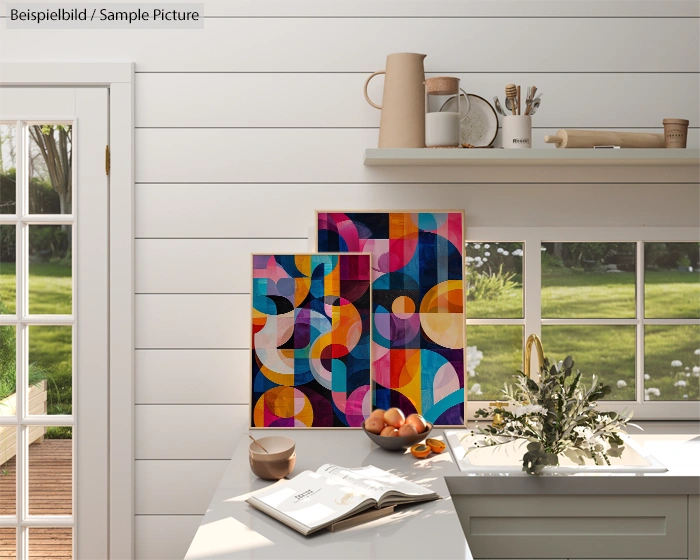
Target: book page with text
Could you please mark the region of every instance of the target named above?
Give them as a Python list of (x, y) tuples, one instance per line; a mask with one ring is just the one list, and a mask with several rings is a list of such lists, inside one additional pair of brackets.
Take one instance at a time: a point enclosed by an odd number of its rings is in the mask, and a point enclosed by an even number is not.
[(433, 494), (432, 491), (374, 466), (369, 466), (357, 468), (345, 468), (330, 464), (326, 464), (318, 469), (317, 473), (336, 479), (342, 480), (351, 485), (361, 489), (369, 496), (379, 501), (384, 494), (391, 491), (399, 492), (408, 496), (420, 496)]
[(367, 501), (368, 495), (359, 491), (356, 487), (345, 484), (340, 480), (328, 477), (306, 470), (282, 485), (272, 487), (255, 493), (250, 499), (260, 502), (311, 529), (324, 526), (331, 522), (346, 516)]

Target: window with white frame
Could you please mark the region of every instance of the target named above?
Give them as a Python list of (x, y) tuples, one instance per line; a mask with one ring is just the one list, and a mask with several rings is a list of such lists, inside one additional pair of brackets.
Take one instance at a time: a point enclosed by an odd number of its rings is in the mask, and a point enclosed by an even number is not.
[(539, 334), (549, 360), (561, 360), (570, 354), (590, 384), (592, 374), (614, 389), (605, 404), (611, 409), (632, 409), (638, 419), (699, 419), (700, 411), (700, 247), (696, 228), (469, 228), (465, 250), (466, 278), (468, 419), (473, 419), (473, 412), (486, 401), (498, 400), (504, 382), (511, 382), (516, 371), (522, 369), (524, 339), (531, 333)]

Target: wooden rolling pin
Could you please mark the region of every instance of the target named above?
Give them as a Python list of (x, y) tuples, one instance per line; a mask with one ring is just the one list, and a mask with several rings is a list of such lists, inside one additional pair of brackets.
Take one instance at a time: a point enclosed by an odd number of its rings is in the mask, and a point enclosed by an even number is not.
[(556, 148), (592, 148), (596, 146), (619, 146), (623, 148), (665, 148), (665, 140), (663, 134), (633, 132), (621, 132), (605, 131), (560, 129), (554, 136), (548, 135), (544, 136), (544, 142), (556, 144)]

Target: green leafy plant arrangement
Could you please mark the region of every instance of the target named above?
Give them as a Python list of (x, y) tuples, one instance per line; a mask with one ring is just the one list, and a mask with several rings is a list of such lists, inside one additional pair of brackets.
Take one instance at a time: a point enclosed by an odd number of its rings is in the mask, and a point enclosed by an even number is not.
[(523, 457), (523, 471), (533, 475), (540, 475), (545, 466), (558, 466), (560, 455), (564, 455), (580, 465), (584, 465), (587, 458), (597, 464), (610, 464), (609, 457), (620, 457), (624, 450), (624, 441), (620, 436), (626, 434), (625, 429), (633, 414), (597, 411), (597, 401), (612, 392), (611, 387), (599, 382), (594, 374), (591, 387), (586, 387), (581, 381), (582, 373), (578, 370), (573, 374), (574, 361), (569, 355), (564, 361), (553, 365), (545, 358), (538, 383), (520, 371), (513, 385), (506, 384), (502, 392), (502, 404), (475, 411), (475, 418), (486, 418), (493, 415), (497, 420), (496, 425), (480, 427), (477, 421), (476, 432), (486, 436), (482, 446), (500, 445), (519, 439), (530, 441)]

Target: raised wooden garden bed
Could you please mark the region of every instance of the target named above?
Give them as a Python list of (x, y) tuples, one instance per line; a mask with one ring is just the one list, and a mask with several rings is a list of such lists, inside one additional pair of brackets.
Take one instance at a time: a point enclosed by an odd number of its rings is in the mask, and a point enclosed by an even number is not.
[[(30, 387), (28, 396), (29, 400), (29, 414), (36, 415), (43, 415), (47, 414), (47, 383), (45, 380), (31, 387)], [(4, 464), (16, 455), (16, 428), (13, 426), (2, 426), (0, 429), (0, 465)], [(16, 393), (0, 401), (0, 414), (5, 415), (12, 415), (16, 414), (17, 406), (17, 397)], [(29, 444), (36, 442), (43, 443), (46, 428), (42, 426), (32, 426), (29, 430)]]

